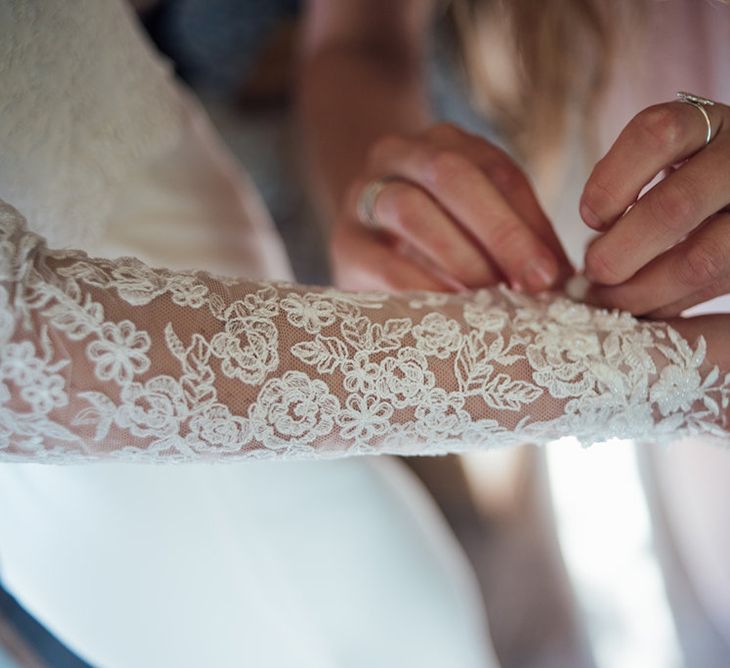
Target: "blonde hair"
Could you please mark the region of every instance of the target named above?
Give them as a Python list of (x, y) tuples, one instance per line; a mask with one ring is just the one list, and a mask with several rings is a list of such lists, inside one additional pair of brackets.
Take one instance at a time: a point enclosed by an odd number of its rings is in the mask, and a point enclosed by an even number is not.
[(527, 164), (535, 175), (555, 170), (555, 162), (559, 159), (567, 126), (575, 122), (581, 136), (583, 146), (590, 153), (595, 152), (595, 127), (591, 122), (611, 74), (618, 38), (629, 26), (634, 31), (642, 25), (644, 3), (637, 0), (546, 0), (538, 4), (533, 0), (452, 0), (452, 14), (460, 39), (465, 67), (475, 105), (495, 123), (520, 159)]

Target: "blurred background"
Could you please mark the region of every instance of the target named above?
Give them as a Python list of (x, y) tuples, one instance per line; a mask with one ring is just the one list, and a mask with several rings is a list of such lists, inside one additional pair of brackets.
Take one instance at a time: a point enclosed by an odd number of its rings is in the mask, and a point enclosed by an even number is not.
[[(693, 593), (661, 508), (657, 458), (669, 456), (663, 451), (637, 453), (630, 441), (592, 447), (589, 457), (576, 443), (562, 442), (540, 452), (530, 448), (438, 460), (414, 459), (408, 462), (433, 495), (475, 568), (488, 614), (492, 639), (503, 668), (628, 668), (717, 667), (730, 665), (730, 648)], [(293, 100), (296, 45), (302, 7), (296, 0), (165, 0), (136, 3), (141, 21), (159, 50), (174, 63), (176, 73), (201, 99), (225, 141), (255, 181), (284, 240), (299, 282), (328, 284), (327, 229), (308, 196)], [(434, 27), (429, 58), (429, 88), (435, 118), (451, 121), (500, 144), (496, 130), (470, 105), (452, 20), (446, 11)], [(5, 592), (0, 592), (0, 667), (85, 665), (46, 631)]]

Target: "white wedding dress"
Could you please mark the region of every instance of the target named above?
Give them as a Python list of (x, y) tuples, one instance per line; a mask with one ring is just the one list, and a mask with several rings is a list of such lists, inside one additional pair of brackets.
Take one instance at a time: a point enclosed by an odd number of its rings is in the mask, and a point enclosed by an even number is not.
[[(493, 661), (471, 574), (429, 500), (411, 478), (387, 458), (305, 462), (290, 461), (370, 454), (432, 454), (550, 440), (571, 433), (587, 444), (615, 436), (647, 441), (697, 435), (726, 440), (730, 377), (705, 360), (704, 341), (687, 342), (669, 327), (588, 308), (555, 295), (535, 300), (501, 288), (464, 295), (348, 293), (267, 280), (287, 276), (279, 242), (246, 181), (229, 162), (199, 112), (145, 45), (126, 9), (114, 1), (73, 4), (7, 2), (0, 6), (0, 81), (4, 90), (0, 107), (0, 264), (0, 460), (0, 554), (3, 582), (27, 607), (83, 657), (97, 665), (408, 666), (486, 666)], [(139, 259), (96, 259), (70, 247), (108, 256), (133, 250)], [(251, 277), (243, 281), (182, 269), (180, 265)]]

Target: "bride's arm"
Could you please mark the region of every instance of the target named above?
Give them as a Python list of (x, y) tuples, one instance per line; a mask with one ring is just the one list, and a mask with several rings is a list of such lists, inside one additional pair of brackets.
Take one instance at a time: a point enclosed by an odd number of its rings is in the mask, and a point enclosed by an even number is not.
[(555, 296), (538, 301), (500, 288), (463, 295), (346, 293), (324, 288), (220, 279), (205, 274), (154, 270), (134, 259), (100, 260), (75, 251), (49, 251), (12, 208), (0, 205), (0, 460), (70, 461), (82, 459), (161, 460), (337, 456), (361, 453), (434, 453), (548, 440), (571, 433), (587, 443), (615, 436), (640, 438), (695, 433), (726, 434), (730, 378), (706, 364), (704, 340), (692, 347), (668, 325), (639, 323), (628, 315), (590, 309)]

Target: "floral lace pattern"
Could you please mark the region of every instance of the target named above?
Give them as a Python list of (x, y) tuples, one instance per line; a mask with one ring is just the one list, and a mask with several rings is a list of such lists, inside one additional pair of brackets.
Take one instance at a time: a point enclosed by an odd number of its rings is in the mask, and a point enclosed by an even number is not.
[(571, 433), (586, 443), (614, 437), (650, 438), (702, 434), (727, 437), (730, 376), (706, 365), (704, 340), (692, 347), (668, 325), (641, 323), (627, 314), (593, 309), (554, 295), (537, 300), (499, 287), (466, 295), (351, 293), (284, 283), (240, 282), (199, 273), (150, 269), (135, 259), (97, 260), (75, 251), (49, 251), (13, 208), (0, 205), (0, 459), (64, 462), (95, 459), (184, 461), (200, 458), (328, 457), (362, 453), (438, 453), (529, 442), (542, 443)]

